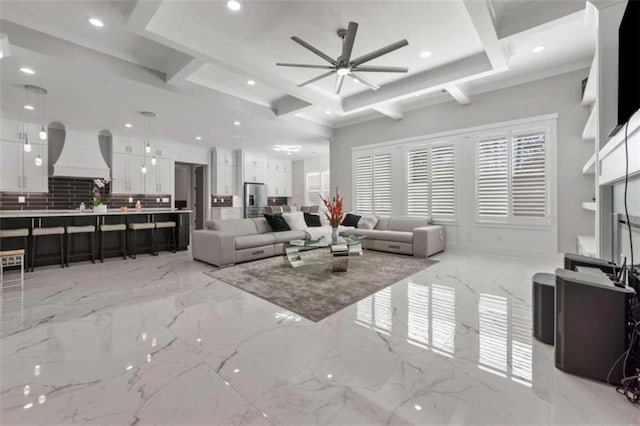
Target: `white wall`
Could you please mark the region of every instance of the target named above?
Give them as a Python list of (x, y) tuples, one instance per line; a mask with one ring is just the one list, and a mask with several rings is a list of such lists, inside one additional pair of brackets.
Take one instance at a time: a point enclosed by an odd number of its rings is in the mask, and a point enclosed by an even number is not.
[[(311, 173), (322, 173), (330, 170), (330, 159), (329, 155), (318, 155), (302, 160), (294, 161), (292, 164), (292, 176), (293, 180), (292, 197), (292, 205), (301, 206), (308, 205), (305, 199), (306, 195), (306, 174)], [(320, 205), (321, 203), (320, 199), (316, 200), (313, 200), (312, 205)], [(332, 195), (335, 189), (332, 185), (331, 191)]]
[[(558, 214), (557, 251), (575, 251), (575, 235), (593, 234), (593, 213), (581, 209), (581, 202), (593, 198), (593, 177), (583, 175), (581, 171), (583, 165), (593, 152), (593, 145), (582, 141), (581, 135), (588, 116), (588, 111), (580, 106), (581, 96), (581, 80), (587, 76), (589, 70), (581, 70), (545, 79), (474, 96), (471, 104), (465, 106), (452, 102), (406, 112), (403, 120), (398, 121), (382, 118), (338, 129), (331, 144), (331, 187), (339, 186), (344, 196), (347, 211), (351, 209), (352, 193), (352, 148), (359, 146), (450, 131), (554, 113), (558, 113), (557, 142), (557, 206)], [(484, 237), (504, 247), (499, 240), (500, 235), (495, 229), (487, 228)], [(517, 249), (526, 249), (529, 236), (527, 232), (521, 232)], [(456, 244), (459, 240), (454, 228), (448, 231), (448, 242)]]

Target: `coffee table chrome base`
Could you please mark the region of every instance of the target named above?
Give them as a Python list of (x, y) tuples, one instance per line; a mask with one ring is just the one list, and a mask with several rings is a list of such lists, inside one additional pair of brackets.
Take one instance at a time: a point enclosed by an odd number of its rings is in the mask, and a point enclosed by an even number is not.
[[(339, 254), (329, 251), (331, 258), (331, 272), (347, 272), (348, 268), (349, 258), (355, 256), (362, 256), (363, 253), (361, 244), (357, 243), (349, 246), (348, 252)], [(305, 263), (302, 257), (302, 252), (308, 250), (295, 246), (287, 246), (285, 249), (285, 256), (290, 266), (294, 268), (304, 267)]]

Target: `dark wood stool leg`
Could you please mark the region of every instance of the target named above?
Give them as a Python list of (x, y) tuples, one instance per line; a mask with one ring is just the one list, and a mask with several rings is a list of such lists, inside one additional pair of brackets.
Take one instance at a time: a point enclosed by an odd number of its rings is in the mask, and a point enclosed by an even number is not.
[(133, 246), (131, 251), (132, 253), (132, 258), (135, 259), (137, 258), (137, 232), (134, 228), (133, 233)]
[(67, 233), (67, 241), (66, 260), (66, 265), (68, 268), (69, 264), (69, 260), (71, 253), (72, 234)]
[(36, 255), (37, 245), (37, 236), (32, 236), (32, 244), (31, 263), (31, 272), (35, 271), (34, 270), (34, 267)]
[[(63, 234), (59, 234), (60, 251), (61, 265), (64, 269), (65, 264), (64, 259), (64, 241)], [(67, 244), (67, 262), (66, 266), (68, 267), (68, 261), (69, 257), (68, 252), (69, 248), (69, 244)]]
[(175, 253), (176, 253), (177, 249), (176, 245), (175, 228), (170, 228), (171, 232), (172, 248), (172, 252)]
[(100, 235), (100, 253), (101, 263), (104, 263), (104, 232), (101, 232)]
[(95, 232), (91, 232), (90, 234), (91, 246), (91, 259), (93, 264), (95, 264)]
[(29, 255), (30, 255), (28, 247), (28, 237), (26, 236), (23, 237), (23, 242), (25, 251), (25, 255), (24, 262), (26, 263), (27, 267), (25, 268), (27, 271), (28, 273), (29, 267), (28, 269), (29, 261)]
[(159, 251), (157, 250), (159, 249), (158, 245), (158, 233), (159, 231), (155, 228), (153, 228), (152, 231), (152, 239), (153, 245), (152, 243), (154, 254), (153, 252), (154, 256), (158, 256)]
[(120, 236), (121, 246), (123, 257), (123, 258), (125, 261), (127, 257), (126, 242), (126, 231), (122, 230), (124, 231), (120, 231)]

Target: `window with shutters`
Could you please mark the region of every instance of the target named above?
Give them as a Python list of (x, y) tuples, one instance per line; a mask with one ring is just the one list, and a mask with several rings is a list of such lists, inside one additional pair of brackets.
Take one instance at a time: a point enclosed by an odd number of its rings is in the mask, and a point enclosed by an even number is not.
[(373, 160), (372, 156), (362, 156), (355, 159), (355, 190), (356, 204), (355, 202), (356, 211), (360, 213), (371, 213), (373, 209)]
[(390, 215), (392, 211), (392, 195), (391, 154), (382, 154), (373, 156), (373, 211), (378, 214), (386, 215)]
[(357, 213), (375, 213), (383, 215), (390, 215), (392, 211), (392, 155), (388, 153), (377, 154), (360, 156), (355, 159), (355, 205)]
[(476, 199), (477, 217), (479, 221), (513, 223), (545, 223), (548, 219), (548, 183), (547, 160), (545, 143), (546, 135), (544, 131), (534, 132), (514, 132), (498, 137), (480, 139), (477, 144), (476, 155)]
[(455, 148), (453, 144), (432, 144), (431, 146), (412, 149), (408, 151), (407, 173), (407, 211), (408, 215), (432, 216), (438, 219), (454, 219), (456, 212)]

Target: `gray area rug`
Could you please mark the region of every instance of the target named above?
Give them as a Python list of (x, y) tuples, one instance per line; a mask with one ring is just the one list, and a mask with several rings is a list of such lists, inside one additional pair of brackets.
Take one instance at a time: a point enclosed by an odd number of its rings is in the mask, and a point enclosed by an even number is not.
[(427, 259), (367, 250), (359, 257), (350, 257), (348, 272), (331, 273), (328, 249), (317, 249), (303, 253), (305, 265), (296, 269), (292, 268), (283, 256), (278, 256), (206, 272), (206, 274), (225, 283), (250, 293), (315, 322), (319, 321), (365, 298), (378, 291), (433, 265), (438, 262)]

